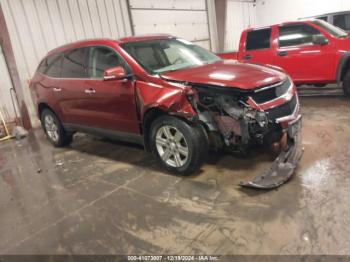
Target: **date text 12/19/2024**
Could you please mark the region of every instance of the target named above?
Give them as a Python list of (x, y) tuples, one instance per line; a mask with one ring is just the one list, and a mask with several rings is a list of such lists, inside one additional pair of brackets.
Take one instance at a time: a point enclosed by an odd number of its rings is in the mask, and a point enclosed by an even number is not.
[(144, 255), (142, 256), (128, 256), (128, 261), (217, 261), (221, 260), (219, 256), (201, 255), (194, 256), (190, 255), (191, 256), (171, 255)]

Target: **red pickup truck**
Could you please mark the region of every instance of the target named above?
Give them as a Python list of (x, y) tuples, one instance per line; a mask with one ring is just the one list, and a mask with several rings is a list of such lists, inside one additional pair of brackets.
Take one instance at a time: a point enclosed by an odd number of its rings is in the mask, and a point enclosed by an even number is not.
[(281, 68), (287, 72), (292, 78), (296, 85), (307, 84), (312, 84), (318, 86), (323, 86), (330, 83), (343, 83), (343, 90), (346, 95), (350, 97), (350, 37), (346, 32), (322, 20), (314, 19), (312, 20), (298, 21), (285, 23), (261, 28), (251, 28), (242, 32), (238, 52), (224, 53), (218, 55), (222, 58), (227, 59), (234, 59), (243, 62), (255, 63), (269, 65)]

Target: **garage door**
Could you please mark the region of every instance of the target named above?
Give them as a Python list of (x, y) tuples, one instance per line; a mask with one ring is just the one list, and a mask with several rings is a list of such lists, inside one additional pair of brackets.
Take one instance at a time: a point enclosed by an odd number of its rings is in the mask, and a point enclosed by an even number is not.
[(208, 20), (208, 14), (206, 0), (129, 0), (133, 32), (136, 35), (144, 34), (165, 33), (174, 35), (191, 41), (207, 49), (211, 50), (210, 41), (210, 36)]

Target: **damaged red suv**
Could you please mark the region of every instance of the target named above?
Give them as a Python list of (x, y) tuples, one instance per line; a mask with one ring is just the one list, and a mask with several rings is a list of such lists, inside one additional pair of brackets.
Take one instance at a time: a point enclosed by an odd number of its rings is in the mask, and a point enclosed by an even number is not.
[(292, 175), (301, 155), (300, 142), (301, 119), (297, 91), (292, 81), (286, 74), (268, 67), (222, 60), (212, 53), (188, 41), (167, 35), (131, 37), (116, 40), (104, 39), (84, 41), (66, 45), (49, 52), (40, 64), (30, 86), (42, 125), (49, 141), (55, 146), (65, 146), (71, 142), (73, 134), (78, 131), (143, 144), (147, 150), (152, 152), (161, 165), (167, 170), (180, 175), (190, 174), (198, 170), (205, 159), (209, 148), (225, 148), (235, 151), (241, 151), (258, 144), (279, 149), (280, 154), (273, 164), (270, 170), (251, 181), (241, 183), (242, 186), (265, 188), (272, 188), (281, 185)]

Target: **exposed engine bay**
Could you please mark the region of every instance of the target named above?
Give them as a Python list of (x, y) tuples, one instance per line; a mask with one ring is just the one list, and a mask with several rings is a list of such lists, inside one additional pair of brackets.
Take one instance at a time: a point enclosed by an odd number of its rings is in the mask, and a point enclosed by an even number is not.
[[(205, 123), (210, 125), (212, 131), (220, 131), (226, 145), (227, 146), (232, 146), (237, 148), (244, 147), (249, 144), (254, 143), (264, 144), (264, 138), (270, 135), (273, 130), (277, 133), (281, 133), (281, 130), (278, 125), (274, 125), (268, 118), (266, 112), (257, 110), (250, 107), (243, 99), (226, 95), (220, 95), (200, 92), (198, 95), (199, 97), (198, 110), (200, 113), (200, 119)], [(275, 136), (277, 140), (281, 137), (279, 134)]]
[[(301, 117), (299, 114), (299, 105), (296, 92), (291, 96), (287, 102), (262, 110), (258, 105), (274, 100), (290, 92), (294, 86), (288, 78), (282, 83), (266, 88), (261, 92), (252, 93), (232, 91), (218, 87), (206, 87), (193, 84), (194, 96), (189, 98), (192, 104), (198, 113), (199, 119), (207, 128), (212, 135), (211, 145), (215, 147), (224, 147), (236, 152), (244, 152), (253, 145), (262, 145), (272, 148), (280, 153), (273, 164), (271, 169), (251, 181), (245, 182), (241, 182), (240, 186), (268, 189), (278, 187), (289, 179), (293, 175), (294, 170), (302, 155), (300, 130), (301, 128)], [(280, 121), (286, 119), (285, 124)]]

